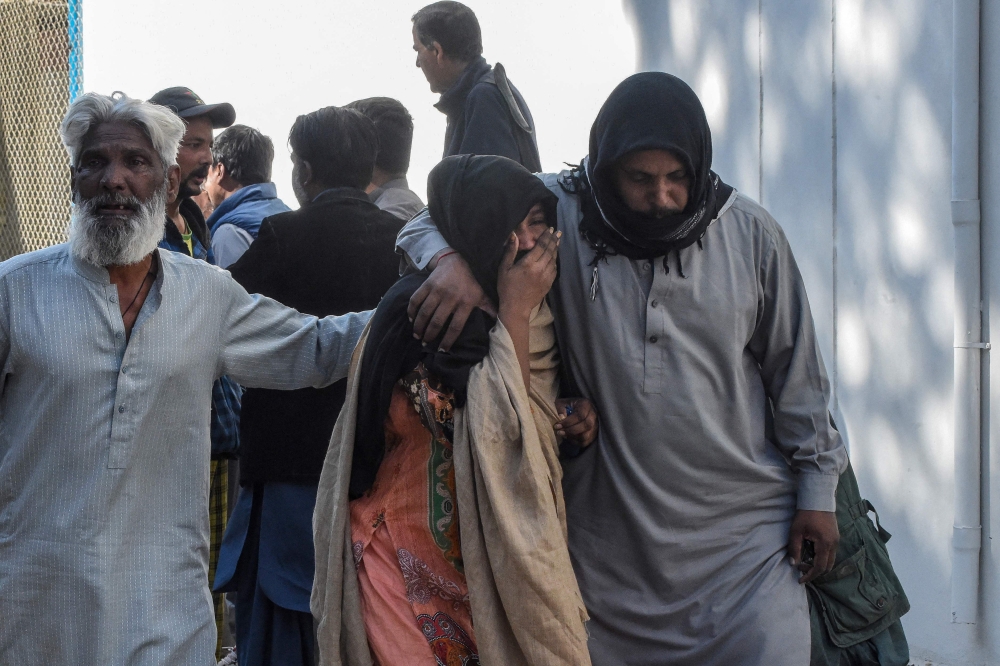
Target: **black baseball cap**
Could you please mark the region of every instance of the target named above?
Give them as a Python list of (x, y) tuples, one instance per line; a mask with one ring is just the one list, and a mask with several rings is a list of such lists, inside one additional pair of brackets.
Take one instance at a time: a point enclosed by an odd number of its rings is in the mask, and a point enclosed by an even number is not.
[(229, 128), (235, 121), (236, 114), (233, 106), (229, 103), (207, 104), (189, 88), (183, 87), (172, 87), (160, 91), (150, 98), (149, 102), (164, 106), (169, 108), (180, 117), (184, 119), (207, 115), (213, 123), (213, 129)]

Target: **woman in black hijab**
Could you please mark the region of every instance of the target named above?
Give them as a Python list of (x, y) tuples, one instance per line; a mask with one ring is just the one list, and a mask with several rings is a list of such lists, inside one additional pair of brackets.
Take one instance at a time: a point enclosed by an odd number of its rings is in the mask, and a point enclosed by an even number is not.
[[(384, 664), (479, 663), (459, 534), (452, 444), (455, 434), (454, 409), (464, 405), (470, 372), (487, 354), (494, 317), (477, 309), (449, 353), (417, 341), (405, 310), (410, 297), (426, 277), (414, 274), (401, 279), (384, 298), (373, 316), (361, 363), (350, 487), (350, 529), (369, 644), (377, 661)], [(446, 158), (430, 172), (428, 188), (429, 208), (448, 242), (468, 263), (510, 335), (527, 385), (529, 319), (555, 280), (557, 240), (553, 229), (555, 197), (539, 180), (514, 161), (502, 157), (465, 155)]]

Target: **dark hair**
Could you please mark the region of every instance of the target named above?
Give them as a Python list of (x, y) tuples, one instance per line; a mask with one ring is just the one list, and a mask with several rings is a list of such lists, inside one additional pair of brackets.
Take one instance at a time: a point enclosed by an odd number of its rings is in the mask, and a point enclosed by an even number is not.
[(271, 139), (254, 128), (237, 124), (230, 127), (215, 138), (212, 150), (214, 163), (224, 165), (227, 175), (242, 186), (246, 186), (270, 182), (272, 165), (274, 157), (274, 147)]
[(480, 25), (473, 11), (462, 3), (449, 0), (443, 0), (426, 6), (415, 13), (412, 18), (417, 37), (427, 48), (438, 42), (446, 56), (462, 62), (469, 62), (482, 55), (483, 49)]
[(405, 107), (397, 100), (386, 97), (373, 97), (352, 102), (344, 107), (359, 111), (374, 123), (378, 137), (378, 151), (375, 164), (378, 168), (391, 175), (403, 176), (407, 172), (410, 160), (413, 134), (413, 120)]
[(330, 187), (341, 187), (346, 186), (364, 189), (371, 182), (378, 146), (378, 137), (374, 123), (357, 110), (342, 107), (330, 106), (297, 117), (289, 133), (289, 145), (299, 158), (310, 163), (314, 179)]

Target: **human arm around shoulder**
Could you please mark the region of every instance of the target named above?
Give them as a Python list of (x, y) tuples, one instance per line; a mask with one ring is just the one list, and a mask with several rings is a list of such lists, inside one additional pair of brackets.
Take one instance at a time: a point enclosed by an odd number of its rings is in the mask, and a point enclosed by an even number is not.
[(447, 329), (440, 346), (445, 350), (450, 349), (461, 332), (471, 312), (477, 307), (492, 312), (493, 308), (465, 261), (457, 252), (453, 252), (435, 226), (429, 212), (425, 210), (408, 223), (401, 231), (397, 238), (397, 249), (407, 257), (410, 264), (419, 270), (430, 270), (430, 276), (412, 296), (407, 314), (413, 324), (415, 334), (428, 343), (435, 341), (443, 330)]

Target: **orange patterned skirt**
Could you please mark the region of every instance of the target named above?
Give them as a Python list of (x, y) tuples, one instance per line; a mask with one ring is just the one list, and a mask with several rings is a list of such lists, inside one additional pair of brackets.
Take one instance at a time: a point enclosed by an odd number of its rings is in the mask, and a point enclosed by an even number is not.
[(363, 496), (350, 503), (352, 541), (360, 588), (363, 617), (372, 654), (381, 666), (479, 666), (479, 660), (473, 630), (468, 590), (463, 570), (459, 535), (452, 450), (454, 400), (450, 392), (439, 388), (420, 365), (395, 385), (385, 427), (385, 455), (372, 488)]

